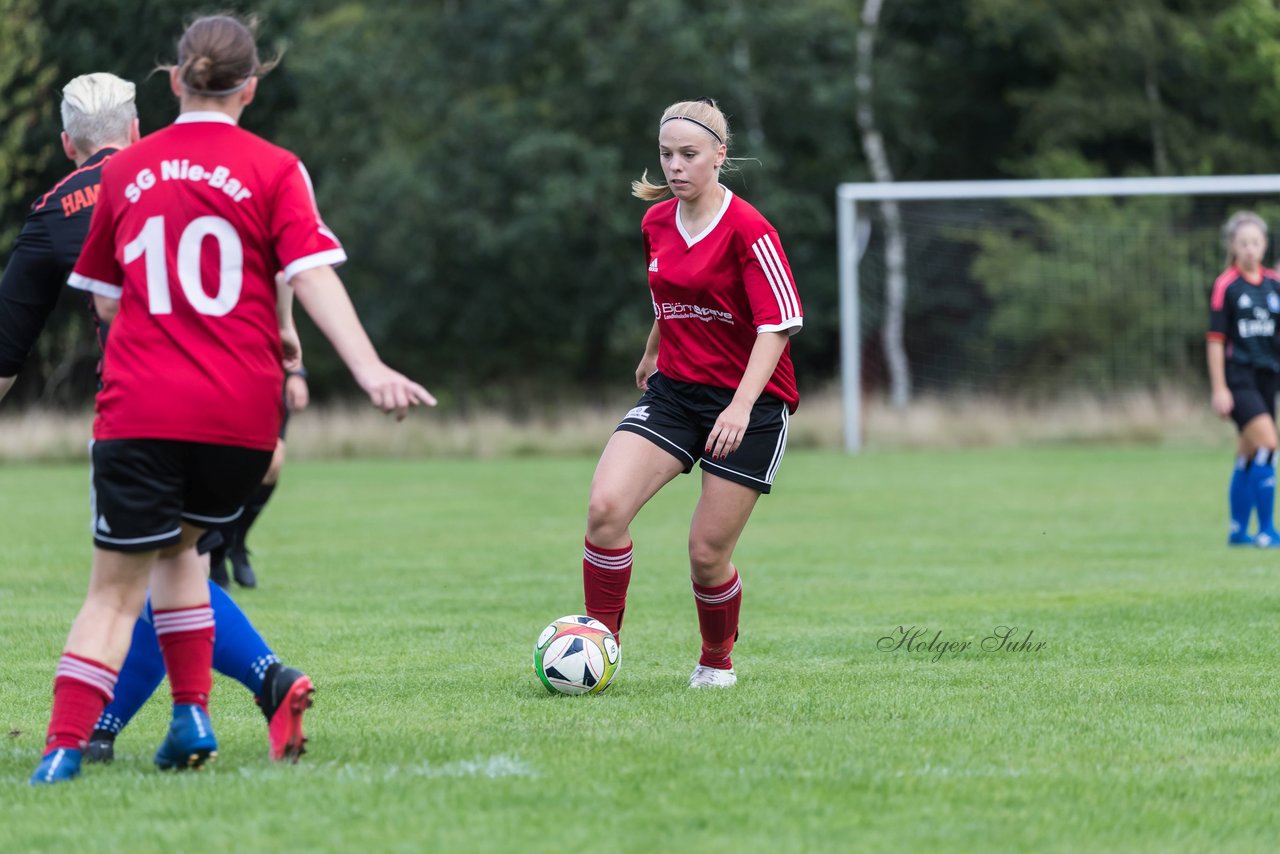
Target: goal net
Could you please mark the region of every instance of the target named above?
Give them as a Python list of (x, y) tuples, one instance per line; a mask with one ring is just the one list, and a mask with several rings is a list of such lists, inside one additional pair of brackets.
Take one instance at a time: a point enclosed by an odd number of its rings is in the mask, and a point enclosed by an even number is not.
[(1267, 198), (1280, 188), (1280, 176), (1221, 176), (1217, 177), (867, 184), (841, 184), (838, 195), (841, 272), (841, 364), (846, 449), (860, 448), (862, 401), (879, 397), (903, 405), (916, 396), (996, 395), (1026, 401), (1043, 401), (1080, 392), (1101, 396), (1160, 386), (1202, 387), (1209, 289), (1225, 263), (1220, 227), (1232, 211), (1247, 207), (1280, 226), (1280, 204)]

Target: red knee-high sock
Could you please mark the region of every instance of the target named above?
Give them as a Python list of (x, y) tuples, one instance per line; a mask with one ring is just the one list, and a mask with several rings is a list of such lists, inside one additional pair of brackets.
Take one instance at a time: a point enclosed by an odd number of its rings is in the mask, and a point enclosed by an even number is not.
[(584, 596), (587, 615), (603, 623), (616, 635), (620, 630), (625, 609), (626, 597), (632, 570), (632, 545), (615, 549), (599, 548), (586, 539), (584, 549), (583, 572)]
[(153, 611), (153, 622), (171, 685), (174, 704), (198, 704), (207, 711), (209, 694), (212, 686), (212, 660), (215, 629), (212, 609), (208, 604), (189, 608)]
[(95, 724), (105, 707), (113, 698), (118, 672), (97, 661), (65, 652), (59, 662), (55, 674), (52, 712), (46, 738), (46, 753), (59, 748), (84, 749)]
[(732, 668), (731, 653), (737, 635), (741, 600), (741, 581), (735, 569), (733, 577), (722, 585), (707, 587), (692, 583), (702, 640), (700, 665), (720, 669)]

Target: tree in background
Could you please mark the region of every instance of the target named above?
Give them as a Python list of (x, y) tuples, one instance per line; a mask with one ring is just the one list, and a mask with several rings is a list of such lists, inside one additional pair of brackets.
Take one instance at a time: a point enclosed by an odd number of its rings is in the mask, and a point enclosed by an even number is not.
[(851, 117), (838, 108), (848, 101), (852, 29), (805, 13), (830, 4), (746, 14), (738, 1), (711, 3), (697, 17), (675, 0), (616, 6), (507, 1), (484, 4), (431, 3), (403, 12), (350, 3), (311, 19), (290, 62), (298, 81), (299, 106), (281, 132), (312, 163), (324, 209), (353, 256), (345, 275), (376, 339), (388, 342), (388, 360), (452, 380), (455, 401), (504, 399), (553, 387), (626, 389), (651, 319), (639, 233), (643, 204), (629, 197), (629, 181), (656, 168), (656, 124), (662, 109), (674, 100), (711, 95), (726, 108), (738, 139), (733, 154), (749, 158), (738, 177), (726, 180), (788, 229), (788, 250), (812, 317), (834, 303), (832, 180), (858, 161)]
[[(792, 352), (806, 392), (834, 376), (838, 363), (833, 189), (841, 181), (868, 179), (854, 108), (858, 4), (829, 0), (754, 5), (743, 0), (642, 0), (626, 4), (581, 4), (560, 0), (426, 1), (415, 5), (327, 0), (262, 0), (227, 4), (263, 16), (262, 45), (291, 44), (244, 124), (297, 151), (309, 165), (324, 209), (352, 258), (341, 274), (388, 359), (403, 369), (442, 378), (439, 390), (456, 404), (544, 400), (548, 389), (624, 394), (650, 322), (638, 228), (644, 205), (628, 196), (628, 183), (644, 169), (656, 170), (655, 122), (663, 106), (677, 99), (713, 95), (730, 115), (743, 170), (726, 181), (786, 230), (788, 255), (806, 304), (806, 330)], [(1280, 117), (1280, 13), (1265, 0), (1059, 0), (1030, 4), (1013, 0), (896, 0), (882, 8), (876, 37), (873, 109), (897, 180), (1270, 172)], [(139, 0), (3, 0), (2, 107), (20, 115), (2, 125), (0, 231), (13, 235), (34, 192), (63, 174), (53, 103), (59, 83), (81, 72), (108, 70), (137, 82), (144, 132), (165, 125), (177, 111), (163, 76), (147, 74), (169, 56), (184, 21), (183, 10)], [(933, 388), (945, 365), (977, 339), (995, 338), (1011, 349), (1023, 348), (1005, 305), (1034, 297), (1016, 278), (1008, 259), (1043, 255), (1046, 276), (1062, 266), (1062, 247), (974, 242), (942, 289), (913, 288), (904, 302), (903, 344), (918, 381)], [(30, 401), (57, 375), (71, 341), (89, 341), (75, 326), (78, 307), (61, 307), (22, 395)], [(346, 390), (331, 354), (316, 346), (307, 354), (318, 394)], [(74, 362), (79, 390), (50, 398), (83, 402), (92, 391), (92, 359)], [(907, 265), (927, 263), (940, 235), (913, 236)], [(1061, 348), (1087, 375), (1085, 347), (1108, 346), (1114, 335)], [(1179, 212), (1141, 209), (1153, 224), (1177, 224)], [(871, 305), (865, 322), (883, 319)]]
[[(43, 147), (33, 143), (33, 131), (51, 111), (51, 87), (56, 72), (43, 59), (43, 49), (47, 34), (39, 14), (39, 0), (0, 0), (0, 206), (7, 211), (24, 211), (50, 153)], [(0, 221), (0, 242), (7, 247), (15, 237), (21, 224), (21, 217), (10, 214)]]

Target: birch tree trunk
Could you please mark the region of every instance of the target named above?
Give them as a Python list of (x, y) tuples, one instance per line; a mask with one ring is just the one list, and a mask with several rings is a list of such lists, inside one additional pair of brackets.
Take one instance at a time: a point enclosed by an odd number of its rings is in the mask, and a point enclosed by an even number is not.
[[(887, 200), (879, 203), (886, 227), (886, 258), (885, 313), (882, 331), (882, 345), (889, 373), (891, 405), (901, 408), (909, 402), (912, 394), (910, 371), (903, 342), (904, 316), (907, 288), (905, 264), (906, 246), (899, 207), (896, 201)], [(856, 86), (858, 94), (857, 121), (861, 134), (863, 149), (875, 182), (890, 182), (894, 180), (885, 151), (882, 136), (877, 128), (873, 105), (874, 80), (873, 71), (874, 41), (883, 0), (864, 0), (857, 42), (857, 65)]]

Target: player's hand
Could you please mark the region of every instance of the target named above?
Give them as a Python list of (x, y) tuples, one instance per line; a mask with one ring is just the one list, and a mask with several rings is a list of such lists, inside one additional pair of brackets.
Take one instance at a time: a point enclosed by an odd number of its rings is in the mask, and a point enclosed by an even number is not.
[(397, 420), (402, 420), (406, 415), (410, 407), (420, 405), (435, 406), (437, 402), (433, 395), (424, 387), (385, 365), (380, 362), (356, 373), (356, 380), (369, 396), (373, 405), (385, 413), (394, 414)]
[(309, 405), (309, 387), (305, 378), (300, 374), (290, 374), (286, 377), (284, 390), (286, 402), (289, 412), (301, 412)]
[(721, 460), (738, 449), (745, 435), (751, 415), (751, 405), (734, 401), (726, 409), (721, 412), (708, 436), (704, 453), (713, 460)]
[(646, 356), (638, 365), (636, 369), (635, 377), (637, 388), (643, 391), (648, 391), (648, 380), (657, 371), (656, 364), (657, 360), (656, 356), (651, 358)]
[(286, 372), (299, 370), (302, 366), (302, 346), (296, 328), (280, 328), (280, 334), (282, 349), (282, 364)]
[(1212, 407), (1220, 417), (1225, 419), (1229, 417), (1234, 407), (1233, 395), (1229, 389), (1224, 388), (1213, 391), (1211, 399)]

